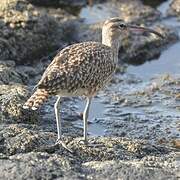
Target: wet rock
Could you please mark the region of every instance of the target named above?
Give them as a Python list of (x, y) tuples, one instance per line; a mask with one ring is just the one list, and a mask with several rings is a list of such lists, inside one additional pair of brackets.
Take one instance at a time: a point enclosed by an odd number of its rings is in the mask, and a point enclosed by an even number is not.
[[(162, 48), (177, 41), (178, 39), (178, 34), (172, 29), (160, 24), (152, 27), (150, 27), (157, 31), (161, 33), (161, 34), (166, 38), (162, 39), (153, 35), (149, 35), (145, 37), (145, 36), (133, 34), (126, 35), (122, 35), (121, 38), (121, 45), (119, 53), (119, 60), (122, 61), (133, 64), (141, 64), (146, 61), (159, 56), (161, 52)], [(77, 33), (78, 33), (77, 40), (82, 41), (97, 41), (101, 42), (101, 38), (102, 24), (104, 23), (96, 23), (98, 24), (88, 25), (84, 25), (80, 26), (80, 27)]]
[(176, 16), (180, 17), (180, 1), (178, 0), (173, 0), (171, 4), (170, 5), (170, 9), (169, 7), (168, 13), (169, 15)]
[(0, 84), (6, 84), (19, 83), (24, 84), (22, 83), (27, 83), (28, 76), (24, 73), (21, 71), (17, 71), (15, 67), (15, 62), (13, 61), (4, 61), (6, 62), (0, 61)]
[(27, 89), (23, 86), (18, 84), (14, 85), (16, 84), (12, 85), (0, 85), (0, 122), (14, 122), (12, 121), (21, 122), (36, 122), (38, 118), (37, 113), (38, 112), (28, 111), (24, 111), (22, 107), (24, 103), (29, 95)]
[[(63, 25), (69, 20), (63, 19), (60, 23), (60, 18), (56, 19), (53, 15), (49, 15), (47, 10), (43, 8), (37, 8), (25, 0), (2, 0), (0, 6), (0, 37), (1, 35), (0, 44), (0, 59), (7, 60), (12, 59), (19, 63), (27, 63), (33, 61), (42, 57), (50, 52), (58, 49), (62, 47), (69, 38), (66, 34), (63, 28), (68, 27)], [(58, 10), (59, 14), (60, 14), (61, 10)], [(63, 10), (62, 14), (65, 12)], [(70, 15), (69, 19), (71, 19)]]
[(126, 137), (132, 138), (145, 139), (151, 142), (156, 143), (160, 143), (160, 139), (165, 138), (165, 140), (161, 141), (161, 144), (165, 144), (172, 145), (172, 141), (178, 139), (180, 135), (179, 132), (179, 117), (180, 119), (179, 110), (180, 104), (177, 96), (179, 93), (179, 76), (174, 76), (166, 75), (160, 76), (155, 78), (149, 82), (139, 81), (132, 81), (129, 85), (126, 80), (127, 75), (126, 74), (125, 80), (120, 83), (118, 90), (111, 90), (104, 92), (104, 99), (106, 105), (106, 110), (104, 114), (104, 118), (99, 118), (94, 122), (101, 124), (106, 130), (106, 135), (119, 136), (123, 136), (122, 133), (126, 131)]

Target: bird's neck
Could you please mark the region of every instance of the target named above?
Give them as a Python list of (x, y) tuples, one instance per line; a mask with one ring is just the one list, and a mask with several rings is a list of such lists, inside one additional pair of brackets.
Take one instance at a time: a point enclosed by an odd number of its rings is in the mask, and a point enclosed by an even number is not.
[(113, 52), (114, 60), (117, 61), (118, 61), (118, 57), (119, 49), (120, 44), (119, 39), (114, 39), (111, 37), (106, 36), (102, 36), (102, 44), (103, 44), (111, 48)]

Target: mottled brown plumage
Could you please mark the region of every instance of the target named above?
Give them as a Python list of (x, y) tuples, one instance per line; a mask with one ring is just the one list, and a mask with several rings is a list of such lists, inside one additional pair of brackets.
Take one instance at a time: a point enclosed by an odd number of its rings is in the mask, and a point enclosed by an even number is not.
[(120, 41), (120, 34), (129, 30), (133, 29), (143, 31), (148, 31), (156, 34), (160, 36), (160, 34), (152, 30), (141, 27), (133, 26), (125, 24), (121, 19), (117, 18), (112, 18), (104, 23), (102, 31), (102, 43), (96, 42), (84, 42), (71, 45), (65, 48), (58, 53), (50, 64), (45, 71), (41, 79), (35, 88), (37, 88), (35, 92), (25, 104), (23, 107), (26, 108), (30, 108), (34, 110), (38, 108), (49, 96), (54, 95), (60, 96), (59, 97), (55, 105), (55, 111), (57, 123), (58, 134), (58, 138), (61, 139), (61, 127), (60, 116), (58, 115), (59, 101), (61, 96), (85, 96), (88, 98), (86, 107), (84, 113), (83, 117), (84, 121), (84, 140), (87, 141), (87, 120), (91, 99), (99, 90), (103, 88), (112, 77), (112, 76), (115, 71), (118, 59), (118, 53)]
[(111, 48), (96, 42), (86, 42), (82, 43), (74, 44), (64, 49), (58, 53), (52, 62), (48, 67), (39, 83), (38, 82), (37, 88), (43, 88), (48, 90), (49, 94), (55, 95), (68, 96), (83, 96), (81, 95), (87, 96), (91, 96), (95, 94), (98, 90), (104, 86), (104, 81), (107, 81), (114, 71), (115, 69), (115, 64), (113, 60), (113, 56)]
[[(116, 64), (113, 60), (113, 54), (111, 48), (100, 43), (96, 42), (86, 42), (82, 43), (74, 44), (67, 47), (58, 53), (50, 64), (47, 68), (39, 82), (36, 87), (38, 92), (42, 91), (42, 93), (38, 93), (37, 95), (36, 91), (33, 96), (27, 102), (24, 106), (30, 107), (34, 109), (38, 108), (44, 101), (40, 100), (43, 99), (48, 98), (48, 95), (71, 96), (94, 96), (101, 88), (105, 86), (110, 79), (112, 75), (115, 70)], [(41, 94), (41, 98), (34, 98), (38, 95), (39, 97)], [(43, 98), (43, 92), (46, 92), (45, 96)]]

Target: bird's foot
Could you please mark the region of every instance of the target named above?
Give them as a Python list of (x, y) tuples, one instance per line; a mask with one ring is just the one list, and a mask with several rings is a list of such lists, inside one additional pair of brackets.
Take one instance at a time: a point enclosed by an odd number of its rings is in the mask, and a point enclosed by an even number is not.
[(56, 145), (60, 145), (69, 152), (72, 153), (73, 153), (73, 150), (67, 147), (66, 143), (61, 139), (63, 138), (58, 138), (55, 144)]

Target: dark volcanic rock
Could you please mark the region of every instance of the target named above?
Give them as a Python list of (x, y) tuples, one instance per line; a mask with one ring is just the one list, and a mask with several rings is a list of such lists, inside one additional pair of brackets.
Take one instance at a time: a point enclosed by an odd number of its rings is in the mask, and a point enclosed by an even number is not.
[(144, 4), (148, 5), (152, 7), (157, 7), (166, 1), (168, 0), (156, 0), (152, 1), (146, 0), (141, 0), (143, 3)]
[(173, 0), (171, 4), (170, 5), (170, 9), (169, 7), (168, 13), (169, 15), (176, 16), (180, 17), (180, 1), (178, 0)]
[(4, 61), (6, 62), (0, 61), (0, 84), (5, 84), (20, 83), (22, 84), (27, 82), (28, 76), (24, 73), (21, 71), (17, 71), (15, 67), (15, 62), (13, 61)]
[(4, 122), (8, 121), (11, 122), (15, 121), (20, 122), (34, 122), (38, 120), (37, 112), (29, 111), (24, 111), (22, 107), (26, 99), (27, 99), (28, 93), (27, 89), (23, 86), (18, 84), (14, 85), (0, 85), (0, 122)]
[(79, 174), (81, 173), (74, 172), (78, 170), (78, 165), (73, 164), (72, 160), (71, 159), (73, 158), (66, 157), (56, 154), (50, 154), (43, 152), (30, 152), (32, 153), (23, 154), (19, 154), (12, 156), (8, 159), (1, 159), (0, 162), (0, 179), (7, 179), (11, 180), (16, 179), (47, 179), (47, 180), (59, 178), (62, 179), (81, 179), (82, 175)]
[(87, 1), (85, 0), (75, 0), (77, 1), (71, 0), (26, 0), (29, 2), (35, 5), (42, 6), (46, 6), (57, 7), (55, 8), (64, 6), (77, 7), (81, 7), (87, 4)]
[(56, 138), (55, 134), (50, 132), (46, 133), (47, 132), (41, 132), (39, 127), (37, 125), (27, 124), (12, 124), (8, 126), (3, 124), (0, 126), (0, 128), (2, 137), (1, 148), (2, 146), (2, 151), (3, 153), (8, 155), (12, 154), (29, 152), (34, 151), (41, 147), (42, 146), (43, 147), (51, 144), (51, 145), (55, 143)]
[[(47, 54), (52, 51), (56, 50), (64, 45), (64, 40), (66, 40), (66, 32), (64, 33), (63, 27), (66, 28), (64, 25), (67, 19), (67, 18), (60, 22), (52, 15), (48, 15), (47, 10), (41, 8), (37, 8), (31, 4), (24, 0), (2, 0), (0, 6), (0, 37), (1, 35), (0, 44), (0, 59), (7, 60), (12, 59), (19, 63), (26, 63), (32, 61), (34, 61), (39, 58)], [(60, 9), (58, 13), (60, 14)], [(62, 10), (62, 15), (64, 12)]]
[[(94, 178), (97, 179), (123, 179), (127, 177), (136, 177), (137, 180), (149, 179), (153, 179), (154, 177), (161, 178), (159, 177), (176, 179), (178, 170), (176, 165), (177, 161), (177, 155), (170, 152), (164, 147), (154, 147), (146, 142), (136, 141), (134, 142), (124, 138), (96, 138), (90, 139), (90, 142), (98, 145), (95, 147), (87, 147), (79, 143), (79, 139), (70, 140), (66, 145), (74, 151), (73, 155), (61, 147), (51, 146), (47, 146), (52, 140), (53, 134), (48, 133), (42, 133), (42, 135), (34, 135), (36, 134), (34, 130), (28, 130), (25, 128), (14, 126), (10, 127), (0, 131), (4, 138), (4, 146), (12, 149), (17, 144), (16, 148), (22, 151), (17, 151), (17, 154), (11, 155), (6, 154), (5, 152), (0, 154), (0, 179), (52, 179), (56, 178), (67, 179), (90, 179)], [(39, 139), (44, 139), (47, 147), (43, 149), (42, 144), (43, 140)], [(51, 138), (47, 139), (49, 134)], [(22, 149), (25, 148), (27, 152)], [(24, 135), (27, 134), (27, 137)], [(25, 152), (27, 153), (20, 153)]]

